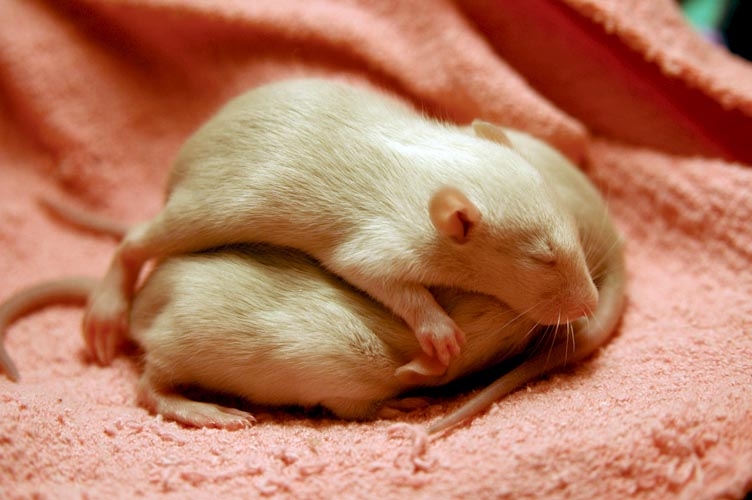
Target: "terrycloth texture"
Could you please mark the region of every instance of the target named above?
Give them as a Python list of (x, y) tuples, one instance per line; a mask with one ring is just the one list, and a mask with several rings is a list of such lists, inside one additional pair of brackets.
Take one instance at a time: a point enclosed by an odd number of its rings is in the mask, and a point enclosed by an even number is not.
[(186, 429), (151, 416), (135, 403), (136, 359), (120, 356), (111, 367), (99, 368), (85, 356), (79, 331), (80, 309), (52, 308), (20, 322), (10, 331), (6, 342), (24, 377), (18, 385), (0, 377), (0, 498), (249, 498), (255, 496), (309, 498), (646, 498), (741, 498), (752, 486), (752, 270), (752, 68), (692, 33), (671, 0), (439, 0), (275, 0), (271, 1), (155, 0), (5, 0), (0, 3), (0, 169), (1, 298), (38, 280), (74, 273), (102, 275), (114, 243), (69, 229), (45, 215), (34, 201), (41, 194), (64, 196), (122, 220), (141, 220), (157, 212), (170, 162), (184, 138), (225, 99), (256, 84), (290, 76), (325, 75), (383, 87), (405, 97), (430, 114), (461, 122), (480, 117), (527, 130), (551, 142), (582, 165), (603, 190), (627, 241), (630, 301), (617, 336), (591, 360), (512, 394), (472, 423), (426, 443), (420, 428), (462, 403), (468, 395), (448, 397), (395, 423), (347, 423), (282, 411), (261, 412), (253, 429), (234, 432)]

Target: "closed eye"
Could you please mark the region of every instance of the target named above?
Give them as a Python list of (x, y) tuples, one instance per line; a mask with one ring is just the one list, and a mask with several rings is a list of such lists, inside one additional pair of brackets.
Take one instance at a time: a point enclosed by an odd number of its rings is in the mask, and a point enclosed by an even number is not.
[(531, 251), (530, 254), (531, 258), (538, 263), (550, 267), (555, 266), (557, 261), (556, 255), (550, 242), (548, 241), (539, 241)]
[(547, 267), (554, 267), (556, 264), (556, 258), (553, 252), (543, 252), (541, 253), (536, 253), (530, 256), (532, 259), (538, 263), (546, 266)]

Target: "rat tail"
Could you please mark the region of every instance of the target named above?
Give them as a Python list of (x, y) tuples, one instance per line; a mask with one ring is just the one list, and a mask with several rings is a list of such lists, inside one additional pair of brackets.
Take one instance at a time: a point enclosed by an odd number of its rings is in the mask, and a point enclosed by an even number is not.
[(5, 349), (4, 340), (7, 328), (16, 320), (23, 316), (49, 305), (63, 303), (81, 305), (85, 304), (90, 293), (97, 283), (96, 279), (83, 277), (72, 277), (45, 282), (31, 286), (16, 293), (0, 305), (0, 371), (4, 371), (11, 381), (19, 381), (19, 373), (15, 365)]
[(123, 239), (130, 226), (71, 205), (65, 204), (55, 200), (47, 198), (41, 198), (37, 202), (50, 213), (68, 223), (79, 228), (99, 234), (110, 236), (118, 240)]
[(574, 336), (574, 353), (570, 342), (559, 342), (551, 351), (538, 352), (479, 392), (459, 408), (430, 426), (427, 434), (435, 434), (446, 430), (484, 411), (496, 401), (541, 375), (569, 364), (577, 362), (591, 355), (609, 339), (619, 323), (626, 300), (626, 280), (624, 260), (621, 244), (617, 242), (608, 252), (599, 289), (599, 305), (593, 317), (579, 320), (571, 325), (559, 328), (569, 328), (566, 334)]
[[(84, 305), (97, 282), (96, 279), (83, 277), (69, 277), (37, 284), (16, 293), (0, 305), (0, 369), (14, 382), (19, 380), (19, 371), (5, 349), (4, 342), (6, 330), (16, 319), (49, 305), (62, 303)], [(107, 235), (121, 240), (128, 230), (128, 226), (115, 221), (51, 199), (43, 198), (38, 200), (41, 206), (57, 217), (75, 226), (100, 234)]]

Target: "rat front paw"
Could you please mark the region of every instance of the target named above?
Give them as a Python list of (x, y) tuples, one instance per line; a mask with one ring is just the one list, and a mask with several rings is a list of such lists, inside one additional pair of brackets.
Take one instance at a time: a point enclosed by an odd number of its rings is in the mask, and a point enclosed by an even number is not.
[(416, 331), (416, 337), (422, 349), (428, 356), (436, 358), (445, 366), (448, 366), (453, 357), (458, 356), (465, 341), (465, 334), (452, 320), (447, 317), (445, 321), (431, 323), (423, 326)]

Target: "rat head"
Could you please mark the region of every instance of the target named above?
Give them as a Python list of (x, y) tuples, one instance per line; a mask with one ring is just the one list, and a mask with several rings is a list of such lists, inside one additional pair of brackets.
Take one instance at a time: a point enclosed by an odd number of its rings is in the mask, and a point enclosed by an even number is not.
[[(439, 236), (439, 245), (457, 286), (494, 296), (519, 312), (541, 324), (563, 323), (594, 313), (598, 302), (598, 293), (588, 268), (574, 217), (559, 201), (556, 194), (538, 171), (518, 155), (510, 156), (508, 150), (502, 159), (515, 163), (515, 168), (505, 169), (503, 183), (483, 182), (476, 186), (475, 201), (471, 194), (454, 187), (442, 187), (433, 194), (429, 206), (430, 218)], [(497, 128), (494, 133), (503, 139), (503, 130)], [(484, 204), (478, 203), (479, 199), (490, 200)]]

